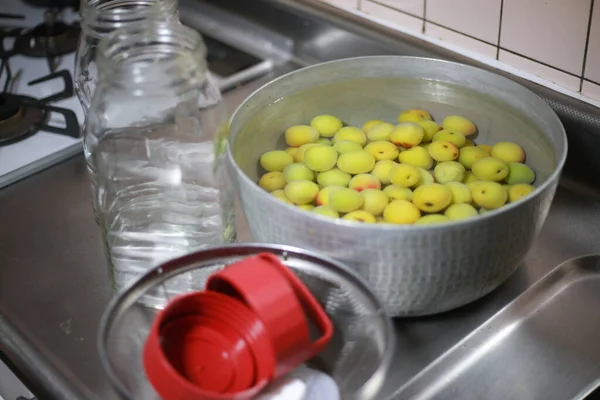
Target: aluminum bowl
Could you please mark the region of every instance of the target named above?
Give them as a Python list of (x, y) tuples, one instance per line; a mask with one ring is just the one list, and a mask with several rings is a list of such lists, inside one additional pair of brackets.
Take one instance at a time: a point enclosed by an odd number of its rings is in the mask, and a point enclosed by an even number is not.
[[(476, 300), (496, 288), (516, 270), (534, 241), (547, 215), (567, 153), (567, 141), (563, 125), (550, 107), (531, 91), (508, 79), (490, 72), (461, 64), (438, 60), (398, 56), (369, 56), (328, 62), (292, 72), (269, 83), (256, 91), (240, 105), (231, 119), (228, 152), (228, 159), (251, 233), (256, 241), (293, 245), (329, 255), (351, 266), (368, 280), (391, 316), (426, 315), (452, 309)], [(471, 119), (479, 128), (476, 142), (490, 144), (503, 140), (521, 143), (527, 154), (527, 161), (537, 172), (536, 191), (525, 199), (474, 219), (437, 226), (403, 226), (363, 224), (326, 218), (282, 203), (255, 184), (261, 172), (258, 160), (262, 152), (285, 147), (283, 132), (288, 126), (307, 123), (317, 114), (331, 114), (340, 117), (346, 124), (358, 126), (373, 118), (395, 123), (399, 110), (420, 108), (430, 111), (439, 122), (445, 115), (458, 114)]]

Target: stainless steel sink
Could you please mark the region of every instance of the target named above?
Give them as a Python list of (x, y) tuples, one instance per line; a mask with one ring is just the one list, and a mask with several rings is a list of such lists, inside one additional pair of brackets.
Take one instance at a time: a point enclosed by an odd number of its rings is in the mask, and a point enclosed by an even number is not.
[(394, 397), (421, 400), (438, 400), (459, 398), (465, 400), (485, 398), (489, 400), (516, 399), (580, 399), (586, 397), (600, 383), (600, 346), (597, 340), (600, 331), (600, 255), (591, 255), (576, 258), (561, 264), (494, 316), (476, 329), (398, 390)]

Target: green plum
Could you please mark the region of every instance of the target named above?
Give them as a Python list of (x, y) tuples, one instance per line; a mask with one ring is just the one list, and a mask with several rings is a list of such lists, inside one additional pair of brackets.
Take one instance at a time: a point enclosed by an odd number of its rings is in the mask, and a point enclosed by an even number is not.
[(399, 224), (413, 224), (422, 216), (420, 211), (412, 202), (405, 200), (392, 200), (384, 209), (383, 214), (383, 218), (386, 223)]
[(472, 170), (473, 174), (479, 179), (488, 181), (492, 181), (496, 182), (500, 181), (504, 179), (508, 176), (509, 172), (509, 167), (507, 163), (497, 158), (493, 157), (488, 157), (477, 160), (473, 165)]
[(313, 213), (332, 218), (339, 218), (339, 213), (331, 207), (324, 205), (320, 206), (318, 206), (312, 209)]
[(502, 160), (507, 163), (515, 162), (520, 163), (525, 162), (525, 152), (522, 147), (515, 143), (511, 142), (500, 142), (492, 145), (490, 152), (491, 156)]
[(285, 140), (287, 145), (293, 147), (299, 147), (303, 145), (308, 143), (312, 143), (316, 142), (319, 138), (319, 132), (311, 126), (305, 125), (298, 125), (288, 128), (285, 132)]
[(376, 189), (366, 189), (361, 192), (363, 196), (363, 200), (364, 200), (362, 208), (364, 210), (375, 216), (378, 216), (382, 214), (385, 207), (389, 202), (389, 198), (383, 191)]
[(334, 144), (342, 140), (347, 140), (355, 142), (364, 147), (367, 142), (367, 135), (360, 129), (352, 126), (348, 126), (342, 128), (337, 131), (333, 139)]
[(370, 153), (374, 156), (377, 161), (386, 160), (394, 160), (399, 156), (399, 151), (397, 147), (393, 143), (386, 141), (375, 141), (370, 143), (365, 146), (364, 150)]
[(509, 188), (508, 193), (509, 202), (516, 202), (532, 193), (536, 189), (532, 185), (524, 183), (520, 183), (514, 185)]
[(474, 163), (480, 159), (485, 158), (490, 156), (489, 153), (478, 147), (470, 146), (468, 147), (464, 147), (460, 149), (460, 153), (458, 158), (458, 162), (462, 164), (466, 169), (471, 169)]
[(395, 185), (401, 187), (405, 187), (407, 188), (416, 185), (419, 181), (421, 176), (419, 172), (416, 167), (406, 164), (397, 164), (391, 168), (389, 176), (390, 182)]
[(317, 176), (317, 182), (320, 186), (325, 187), (333, 185), (347, 187), (352, 177), (351, 175), (338, 169), (339, 168), (334, 168), (328, 171), (319, 173)]
[(362, 130), (366, 133), (375, 126), (384, 122), (380, 120), (369, 120), (362, 126)]
[(351, 189), (345, 188), (335, 190), (331, 191), (329, 198), (329, 206), (338, 212), (345, 213), (351, 212), (360, 209), (364, 203), (364, 199), (361, 193)]
[(384, 185), (389, 185), (390, 183), (389, 177), (389, 173), (391, 169), (396, 163), (392, 161), (388, 160), (380, 160), (382, 161), (377, 161), (371, 173), (374, 176)]
[(536, 177), (534, 171), (528, 166), (524, 164), (515, 162), (508, 163), (509, 168), (509, 172), (506, 178), (507, 184), (512, 185), (524, 183), (525, 184), (530, 184), (534, 182)]
[(320, 189), (318, 185), (311, 181), (306, 180), (302, 181), (294, 181), (287, 183), (283, 190), (286, 197), (290, 200), (295, 204), (299, 205), (306, 204), (313, 202), (317, 196)]
[(413, 196), (413, 192), (410, 188), (395, 186), (397, 185), (387, 185), (382, 191), (388, 196), (390, 200), (406, 200), (411, 201)]
[(438, 163), (434, 170), (434, 177), (437, 182), (443, 184), (450, 182), (462, 182), (466, 171), (463, 165), (455, 161), (448, 161), (444, 162)]
[(376, 219), (375, 216), (368, 212), (364, 210), (356, 210), (345, 214), (342, 218), (343, 220), (347, 220), (356, 222), (367, 223), (376, 223)]
[(477, 210), (471, 205), (466, 203), (461, 203), (459, 204), (451, 204), (446, 210), (444, 214), (447, 217), (451, 220), (454, 221), (467, 219), (475, 217), (479, 215)]
[(388, 123), (382, 122), (373, 126), (369, 129), (365, 131), (367, 135), (368, 140), (373, 142), (376, 141), (388, 141), (391, 133), (395, 129), (395, 125)]
[(433, 137), (433, 142), (441, 141), (450, 142), (454, 144), (459, 148), (463, 147), (466, 141), (466, 137), (462, 133), (446, 129), (442, 129)]
[(389, 140), (396, 145), (406, 148), (410, 148), (416, 146), (420, 144), (424, 136), (424, 129), (419, 124), (410, 122), (405, 122), (396, 126), (396, 127), (390, 134)]
[(445, 209), (452, 201), (452, 192), (446, 187), (437, 183), (433, 183), (420, 186), (413, 191), (413, 195), (412, 202), (422, 211), (430, 213), (434, 213)]
[(468, 203), (472, 203), (472, 198), (471, 191), (467, 185), (463, 183), (457, 182), (449, 182), (444, 185), (452, 192), (452, 204)]
[(336, 150), (330, 146), (314, 146), (309, 149), (305, 152), (304, 159), (304, 164), (312, 170), (316, 172), (324, 172), (329, 170), (335, 167), (338, 158), (338, 154)]
[(479, 181), (472, 183), (471, 189), (473, 201), (477, 206), (488, 209), (496, 209), (501, 207), (506, 203), (508, 196), (507, 190), (499, 183), (491, 181)]
[(400, 153), (398, 157), (399, 162), (428, 170), (432, 168), (433, 164), (433, 160), (428, 151), (428, 150), (420, 146), (416, 146)]
[(441, 127), (435, 122), (430, 120), (424, 120), (417, 122), (424, 130), (424, 136), (422, 141), (425, 142), (431, 142), (436, 133), (440, 131)]
[(437, 224), (446, 223), (450, 222), (450, 220), (447, 216), (439, 214), (429, 214), (423, 216), (416, 221), (414, 225), (430, 225)]
[(330, 194), (334, 191), (341, 188), (345, 188), (342, 186), (333, 185), (322, 188), (317, 195), (316, 199), (316, 203), (318, 206), (325, 205), (325, 206), (329, 205)]
[(347, 140), (341, 140), (334, 143), (333, 148), (340, 154), (341, 154), (352, 151), (361, 150), (363, 149), (361, 145), (353, 141)]
[(364, 150), (357, 150), (344, 153), (340, 155), (337, 161), (337, 166), (340, 170), (350, 174), (356, 174), (367, 173), (371, 171), (375, 164), (375, 157), (370, 153)]
[(337, 131), (343, 127), (342, 121), (338, 118), (334, 116), (330, 115), (319, 115), (312, 119), (311, 124), (310, 122), (311, 127), (318, 131), (319, 135), (323, 137), (333, 137)]
[(293, 163), (294, 159), (288, 152), (281, 150), (272, 150), (274, 151), (269, 151), (262, 154), (259, 161), (261, 166), (268, 172), (282, 172), (285, 167)]
[(431, 143), (427, 150), (432, 159), (438, 162), (452, 161), (457, 159), (459, 155), (459, 148), (453, 143), (446, 141), (437, 141)]
[(283, 175), (286, 182), (291, 182), (297, 180), (305, 180), (314, 181), (314, 172), (309, 168), (305, 165), (301, 163), (294, 163), (285, 167), (283, 171)]
[(431, 120), (432, 118), (430, 114), (426, 111), (421, 109), (410, 109), (401, 112), (398, 116), (398, 123), (408, 122), (412, 122), (414, 123), (425, 120)]
[(273, 171), (275, 172), (269, 172), (263, 175), (260, 179), (258, 183), (260, 187), (269, 192), (274, 192), (272, 191), (283, 189), (286, 183), (283, 172)]
[(370, 174), (358, 174), (351, 178), (349, 185), (348, 184), (349, 188), (360, 192), (366, 189), (381, 189), (381, 182), (374, 176)]
[(442, 125), (444, 129), (452, 130), (461, 133), (466, 136), (472, 135), (476, 133), (477, 129), (474, 123), (464, 117), (455, 115), (452, 115), (447, 117), (442, 121)]

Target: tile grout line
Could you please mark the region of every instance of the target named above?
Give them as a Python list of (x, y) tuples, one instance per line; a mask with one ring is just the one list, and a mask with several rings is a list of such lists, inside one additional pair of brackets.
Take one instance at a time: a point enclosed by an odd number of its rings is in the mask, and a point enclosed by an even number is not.
[(376, 4), (380, 6), (412, 17), (417, 19), (421, 19), (424, 20), (424, 18), (406, 11), (397, 9), (387, 4), (381, 3), (377, 0), (370, 0), (370, 2)]
[(590, 6), (590, 10), (587, 29), (585, 46), (584, 49), (583, 62), (580, 82), (579, 89), (580, 94), (583, 89), (584, 78), (585, 74), (588, 50), (590, 38), (591, 29), (595, 0), (591, 0)]
[[(575, 73), (569, 72), (533, 58), (498, 45), (494, 45), (494, 44), (485, 40), (478, 38), (441, 24), (432, 21), (425, 18), (422, 18), (424, 22), (428, 23), (474, 40), (487, 45), (498, 48), (498, 49), (523, 58), (527, 60), (541, 65), (556, 71), (563, 73), (572, 77), (582, 79), (588, 82), (600, 85), (600, 83), (594, 81), (588, 78), (584, 78)], [(421, 18), (411, 13), (397, 9), (385, 4), (379, 3), (378, 0), (369, 0), (370, 2), (391, 10), (419, 19)]]
[(501, 0), (500, 6), (499, 21), (498, 36), (496, 48), (496, 60), (499, 60), (500, 47), (503, 17), (503, 6), (504, 0)]
[(427, 9), (427, 0), (423, 0), (423, 8), (422, 27), (422, 34), (425, 35), (426, 33), (426, 27)]
[(580, 76), (575, 73), (570, 72), (556, 67), (544, 62), (535, 59), (531, 57), (525, 55), (506, 48), (499, 46), (500, 51), (501, 50), (509, 53), (523, 58), (554, 70), (576, 78), (581, 78), (581, 76)]
[(600, 86), (600, 82), (597, 82), (593, 80), (586, 78), (582, 78), (583, 82), (591, 83), (595, 85)]

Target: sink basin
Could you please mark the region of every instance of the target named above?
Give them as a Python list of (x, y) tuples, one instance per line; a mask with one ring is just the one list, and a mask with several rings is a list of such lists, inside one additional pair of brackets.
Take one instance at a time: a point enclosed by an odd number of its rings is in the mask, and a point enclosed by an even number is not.
[(498, 313), (479, 327), (394, 393), (393, 398), (414, 400), (473, 399), (501, 400), (506, 399), (582, 399), (597, 387), (600, 379), (600, 323), (600, 255), (590, 255), (569, 260), (553, 270)]

